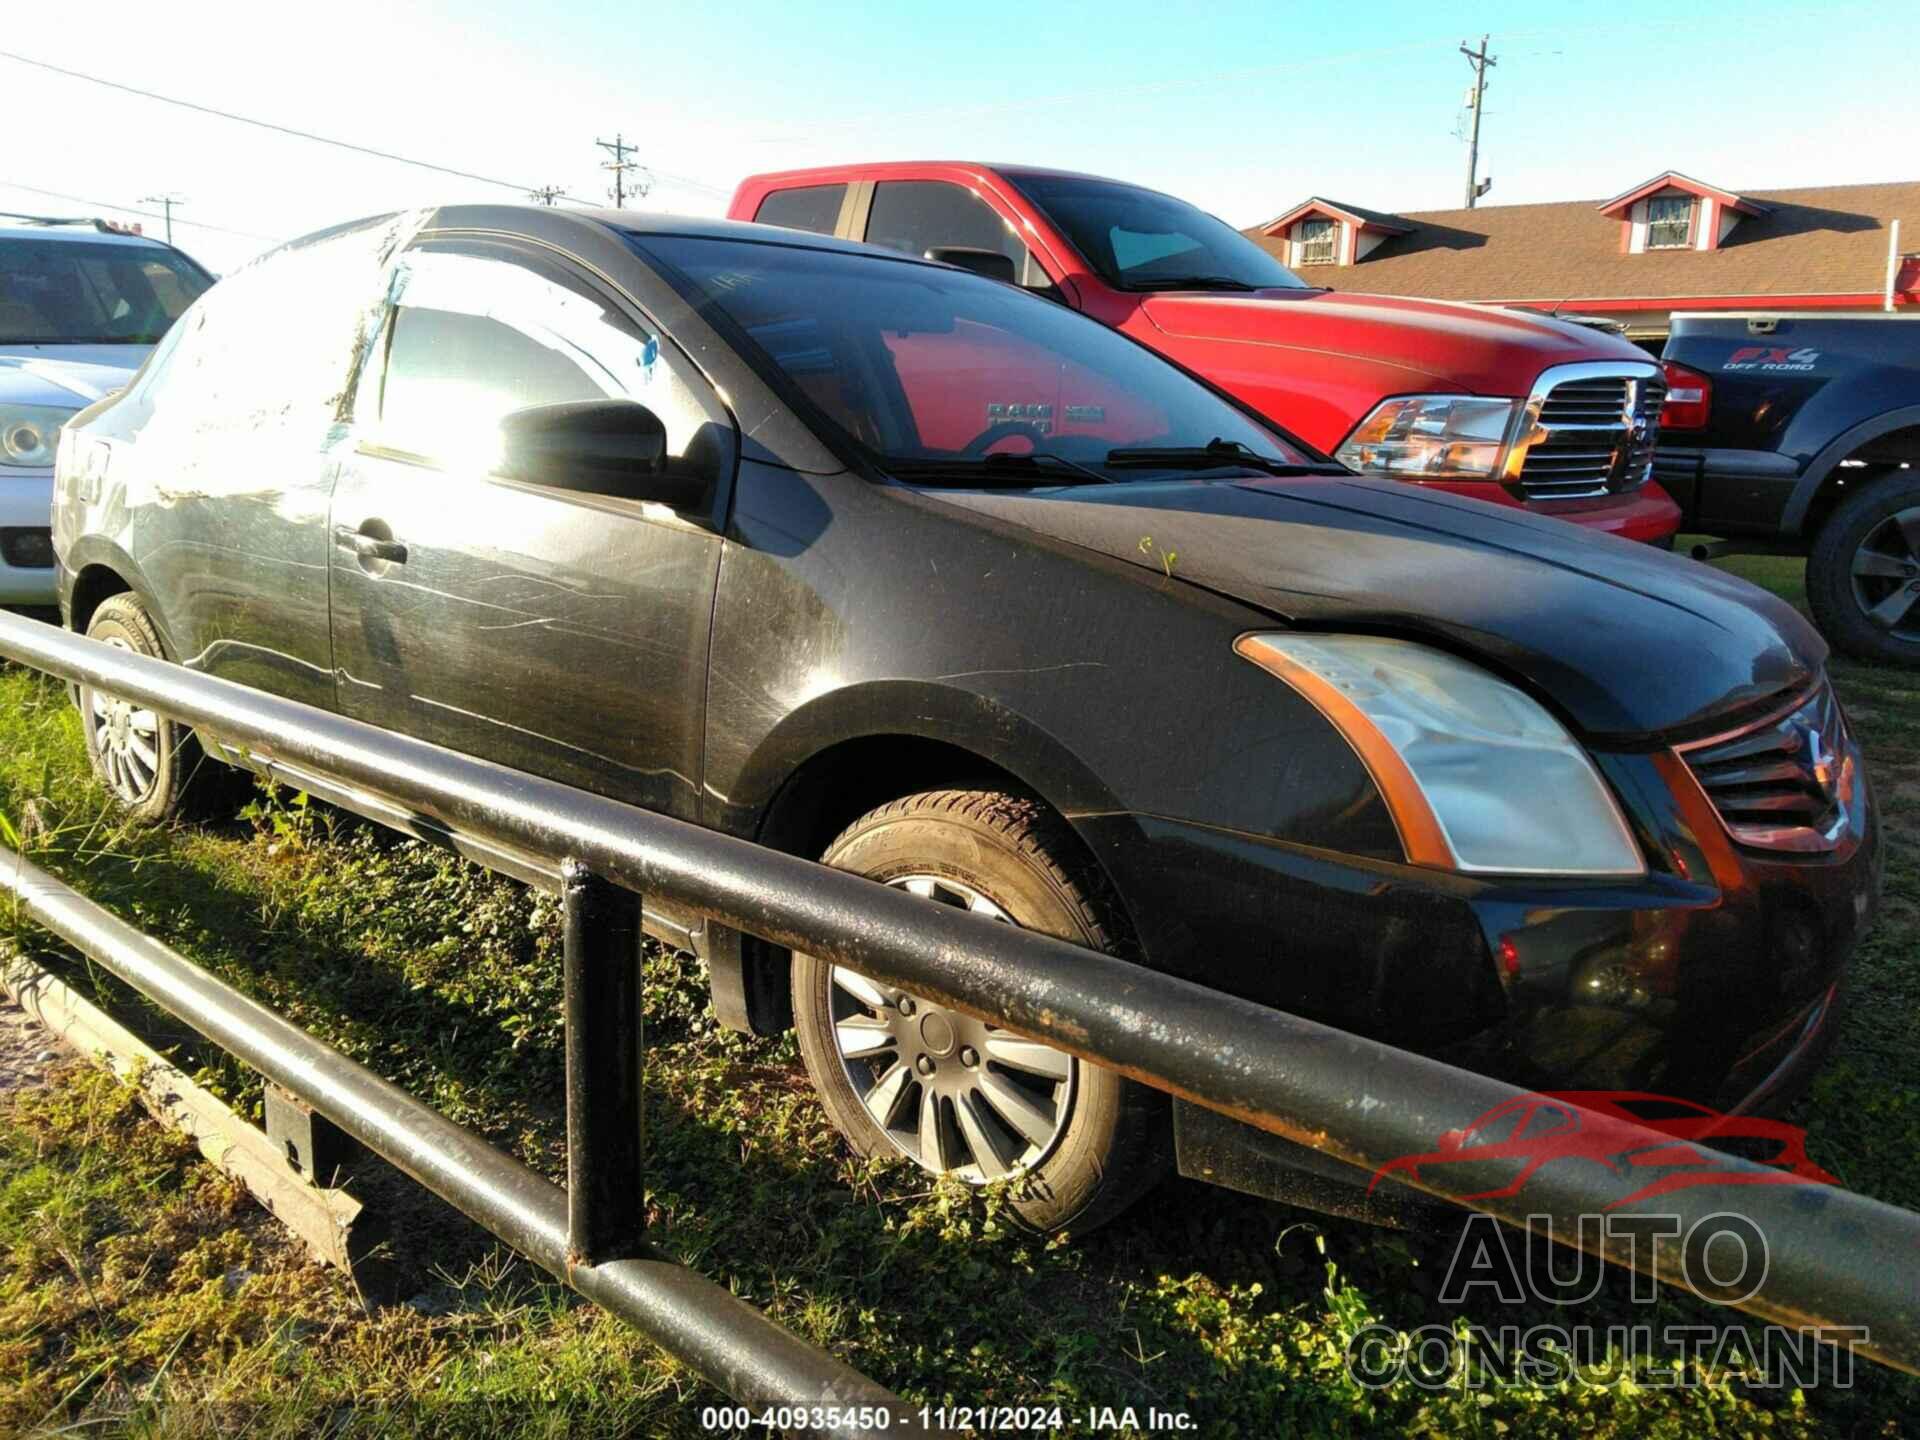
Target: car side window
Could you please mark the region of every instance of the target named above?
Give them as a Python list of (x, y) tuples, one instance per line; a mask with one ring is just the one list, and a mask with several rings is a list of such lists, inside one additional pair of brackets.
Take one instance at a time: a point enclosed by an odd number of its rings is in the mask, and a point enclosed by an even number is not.
[(383, 378), (362, 388), (355, 407), (364, 428), (381, 447), (441, 463), (484, 463), (491, 457), (498, 421), (518, 409), (575, 401), (625, 398), (645, 405), (658, 416), (666, 430), (669, 456), (700, 464), (722, 464), (730, 444), (731, 422), (700, 386), (690, 383), (670, 347), (556, 265), (455, 242), (428, 241), (406, 253), (397, 276)]
[(1051, 282), (1011, 226), (982, 199), (962, 186), (945, 182), (900, 181), (877, 183), (870, 205), (866, 242), (920, 256), (937, 247), (962, 247), (1000, 251), (1013, 260), (1019, 283), (1029, 288), (1048, 288)]
[(842, 205), (848, 187), (844, 183), (789, 188), (770, 192), (762, 201), (754, 217), (755, 222), (829, 235), (835, 234)]

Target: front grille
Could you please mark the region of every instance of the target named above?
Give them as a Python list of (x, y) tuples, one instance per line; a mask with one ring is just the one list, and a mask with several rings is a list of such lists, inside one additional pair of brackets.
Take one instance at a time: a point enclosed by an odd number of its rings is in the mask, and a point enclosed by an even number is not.
[(1680, 753), (1735, 841), (1763, 848), (1803, 851), (1831, 850), (1838, 845), (1858, 783), (1843, 714), (1829, 686), (1825, 682), (1787, 710), (1735, 732), (1679, 748)]
[(50, 528), (0, 528), (0, 557), (7, 565), (18, 568), (37, 569), (53, 568), (55, 561)]
[(1598, 374), (1588, 372), (1559, 381), (1529, 402), (1531, 425), (1527, 449), (1517, 479), (1528, 500), (1587, 498), (1632, 490), (1645, 482), (1653, 456), (1666, 385), (1657, 376), (1638, 373)]

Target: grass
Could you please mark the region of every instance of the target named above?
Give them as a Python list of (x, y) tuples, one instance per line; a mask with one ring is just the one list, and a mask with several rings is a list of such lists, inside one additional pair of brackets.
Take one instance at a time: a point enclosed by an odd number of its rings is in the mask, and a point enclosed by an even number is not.
[[(1404, 1333), (1425, 1324), (1738, 1322), (1671, 1294), (1652, 1317), (1632, 1311), (1619, 1276), (1579, 1314), (1448, 1308), (1434, 1298), (1452, 1237), (1404, 1237), (1173, 1180), (1106, 1230), (1049, 1243), (1011, 1228), (998, 1195), (929, 1185), (911, 1166), (851, 1160), (810, 1099), (790, 1040), (754, 1041), (715, 1027), (694, 960), (649, 952), (648, 1215), (657, 1243), (914, 1401), (1177, 1409), (1209, 1436), (1396, 1433), (1459, 1436), (1857, 1436), (1897, 1434), (1920, 1407), (1920, 1384), (1864, 1365), (1854, 1389), (1762, 1390), (1726, 1367), (1696, 1387), (1537, 1385), (1490, 1390), (1357, 1389), (1343, 1369), (1346, 1338), (1375, 1322)], [(637, 1337), (415, 1192), (396, 1207), (395, 1258), (411, 1303), (366, 1305), (342, 1277), (312, 1265), (249, 1200), (94, 1071), (74, 1065), (0, 1112), (0, 1430), (175, 1436), (341, 1434), (693, 1436), (717, 1395)], [(84, 768), (77, 720), (58, 685), (0, 668), (0, 806), (43, 866), (556, 1179), (563, 1156), (557, 917), (552, 902), (444, 854), (287, 796), (262, 796), (237, 820), (154, 835), (120, 829)], [(1838, 1057), (1801, 1110), (1814, 1158), (1861, 1191), (1920, 1209), (1920, 1100), (1912, 1079), (1920, 1000), (1920, 676), (1837, 662), (1834, 673), (1867, 748), (1890, 837), (1887, 904), (1860, 956)], [(253, 1077), (25, 931), (12, 938), (96, 993), (244, 1111), (259, 1103)], [(1797, 561), (1725, 562), (1797, 600)]]

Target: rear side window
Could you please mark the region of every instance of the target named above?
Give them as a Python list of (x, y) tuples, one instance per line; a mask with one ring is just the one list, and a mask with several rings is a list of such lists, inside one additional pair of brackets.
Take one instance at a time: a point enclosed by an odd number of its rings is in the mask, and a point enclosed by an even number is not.
[(755, 222), (828, 235), (834, 234), (847, 187), (844, 183), (775, 190), (764, 198), (754, 217)]
[(1049, 282), (1011, 226), (980, 198), (961, 186), (944, 182), (901, 181), (876, 184), (869, 215), (866, 241), (919, 257), (935, 247), (961, 247), (999, 251), (1012, 259), (1021, 285), (1044, 288)]

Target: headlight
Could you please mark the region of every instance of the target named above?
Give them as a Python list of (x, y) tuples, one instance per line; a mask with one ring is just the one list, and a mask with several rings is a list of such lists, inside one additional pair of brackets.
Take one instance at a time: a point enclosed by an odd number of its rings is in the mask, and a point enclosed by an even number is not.
[(33, 406), (0, 406), (0, 464), (27, 467), (46, 467), (52, 465), (61, 426), (76, 412), (68, 408)]
[(1336, 459), (1359, 473), (1414, 480), (1441, 479), (1484, 479), (1496, 476), (1517, 401), (1511, 399), (1431, 395), (1395, 398), (1382, 402), (1358, 425), (1336, 452)]
[(1237, 652), (1293, 686), (1341, 732), (1370, 771), (1392, 812), (1410, 861), (1465, 872), (1606, 876), (1642, 875), (1645, 865), (1621, 812), (1585, 752), (1546, 710), (1518, 689), (1447, 653), (1405, 641), (1371, 636), (1249, 634), (1236, 643)]

